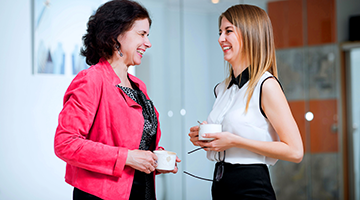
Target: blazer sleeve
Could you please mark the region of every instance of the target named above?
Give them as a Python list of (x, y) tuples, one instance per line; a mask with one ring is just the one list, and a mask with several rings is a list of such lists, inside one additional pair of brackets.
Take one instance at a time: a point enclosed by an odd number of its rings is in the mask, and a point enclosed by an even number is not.
[(108, 145), (87, 139), (89, 133), (93, 123), (101, 97), (101, 78), (95, 74), (89, 75), (86, 70), (79, 73), (74, 79), (68, 88), (65, 94), (63, 108), (59, 115), (58, 124), (55, 135), (54, 142), (54, 146), (55, 154), (61, 159), (73, 166), (108, 175), (121, 176), (123, 170), (125, 166), (125, 162), (127, 157), (127, 149)]

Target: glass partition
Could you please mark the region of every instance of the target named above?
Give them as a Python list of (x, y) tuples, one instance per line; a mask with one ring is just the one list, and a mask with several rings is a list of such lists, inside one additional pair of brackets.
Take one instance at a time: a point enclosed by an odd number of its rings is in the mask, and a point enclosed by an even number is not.
[[(183, 36), (183, 70), (184, 78), (182, 82), (184, 98), (183, 106), (187, 113), (183, 118), (184, 131), (183, 133), (184, 147), (183, 151), (188, 152), (196, 148), (189, 140), (189, 128), (198, 124), (197, 121), (205, 121), (210, 112), (215, 99), (213, 91), (214, 86), (220, 82), (225, 78), (225, 72), (223, 54), (218, 42), (219, 31), (218, 22), (218, 18), (222, 12), (232, 5), (240, 3), (237, 1), (231, 0), (225, 1), (221, 1), (217, 4), (213, 4), (210, 0), (206, 1), (194, 0), (183, 0), (183, 11), (182, 20), (183, 28), (182, 32)], [(201, 150), (188, 155), (185, 153), (185, 163), (183, 163), (184, 170), (197, 176), (205, 178), (212, 179), (213, 174), (213, 170), (215, 163), (207, 160), (205, 151)], [(212, 182), (202, 180), (186, 175), (184, 180), (186, 184), (186, 194), (182, 197), (188, 200), (211, 199), (211, 188)]]
[(153, 21), (149, 36), (152, 46), (143, 57), (141, 65), (135, 68), (136, 76), (143, 80), (147, 86), (148, 93), (159, 113), (160, 119), (160, 124), (162, 135), (159, 146), (162, 146), (167, 150), (175, 152), (182, 161), (179, 165), (179, 172), (175, 175), (171, 174), (159, 175), (156, 178), (157, 199), (184, 199), (184, 177), (182, 173), (185, 160), (184, 161), (183, 140), (184, 131), (183, 122), (183, 117), (180, 113), (182, 106), (183, 96), (182, 75), (182, 58), (181, 9), (181, 2), (178, 0), (145, 0), (140, 1), (148, 10)]
[(187, 171), (195, 175), (211, 179), (214, 163), (207, 160), (204, 151), (198, 151), (188, 156), (187, 152), (195, 148), (189, 140), (188, 134), (190, 127), (197, 125), (197, 120), (202, 121), (206, 119), (214, 100), (213, 89), (216, 84), (224, 79), (224, 64), (221, 50), (218, 44), (218, 16), (231, 5), (239, 3), (239, 1), (230, 1), (214, 4), (210, 1), (174, 0), (144, 0), (140, 1), (150, 12), (153, 22), (150, 32), (150, 40), (153, 46), (145, 54), (141, 65), (135, 68), (136, 75), (146, 83), (149, 95), (152, 99), (160, 114), (160, 121), (162, 132), (162, 137), (160, 143), (165, 149), (176, 152), (178, 156), (182, 161), (179, 165), (179, 171), (176, 175), (170, 174), (157, 176), (156, 187), (158, 199), (195, 199), (211, 199), (211, 182), (196, 179), (183, 173)]

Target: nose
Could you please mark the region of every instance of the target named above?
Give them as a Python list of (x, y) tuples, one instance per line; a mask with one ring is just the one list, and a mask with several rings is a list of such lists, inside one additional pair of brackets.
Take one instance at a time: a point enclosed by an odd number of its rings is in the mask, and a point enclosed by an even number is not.
[(220, 34), (219, 37), (218, 41), (221, 46), (221, 43), (225, 41), (225, 37), (224, 34)]
[(152, 45), (150, 42), (149, 38), (147, 36), (146, 38), (144, 44), (146, 48), (150, 48)]

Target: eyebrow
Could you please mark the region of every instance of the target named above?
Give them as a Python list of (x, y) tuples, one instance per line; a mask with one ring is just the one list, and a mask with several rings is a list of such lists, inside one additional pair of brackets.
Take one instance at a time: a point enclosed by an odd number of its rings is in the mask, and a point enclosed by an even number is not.
[[(224, 28), (226, 29), (225, 30), (229, 29), (229, 28), (233, 29), (233, 26), (228, 26)], [(221, 31), (221, 29), (218, 30)]]

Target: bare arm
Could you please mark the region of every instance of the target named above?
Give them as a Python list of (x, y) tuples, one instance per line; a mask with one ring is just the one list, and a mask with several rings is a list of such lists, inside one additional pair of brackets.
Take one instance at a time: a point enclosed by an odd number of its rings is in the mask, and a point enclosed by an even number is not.
[(268, 119), (278, 134), (280, 141), (278, 142), (270, 142), (270, 144), (264, 145), (263, 149), (258, 150), (254, 149), (254, 152), (260, 153), (267, 156), (284, 160), (295, 162), (300, 162), (303, 157), (303, 145), (299, 130), (297, 125), (293, 117), (287, 101), (283, 92), (278, 82), (274, 78), (270, 78), (264, 82), (262, 90), (262, 108), (266, 114)]

